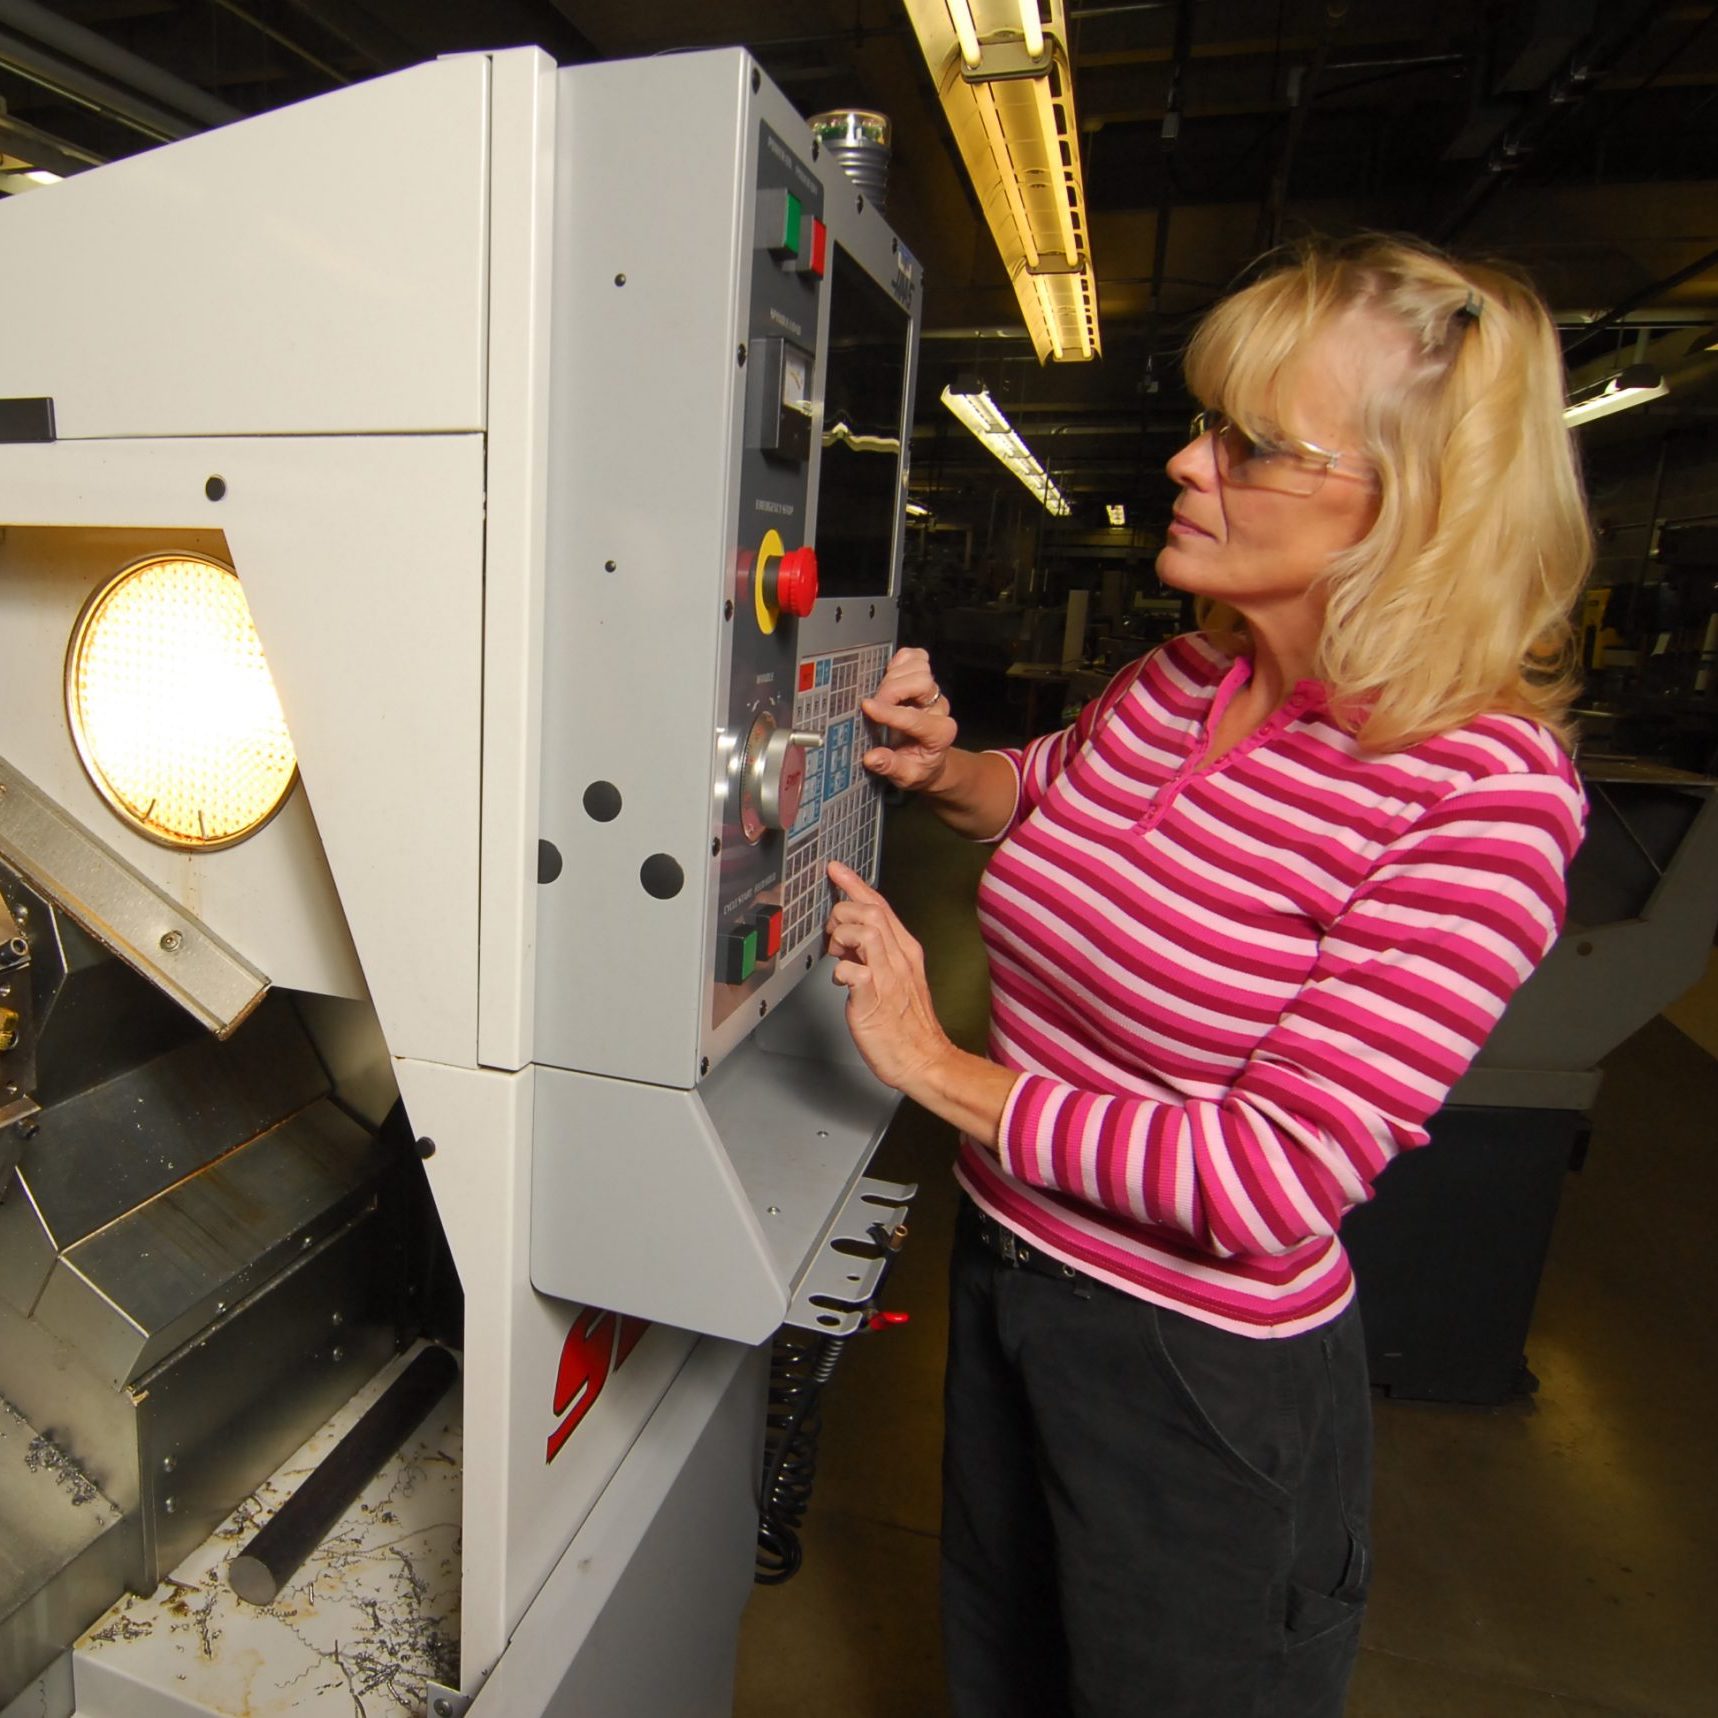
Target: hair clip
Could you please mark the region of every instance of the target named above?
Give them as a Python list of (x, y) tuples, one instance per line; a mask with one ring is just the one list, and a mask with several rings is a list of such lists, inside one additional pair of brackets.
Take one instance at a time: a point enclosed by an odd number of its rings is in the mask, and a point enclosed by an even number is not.
[(1455, 314), (1472, 322), (1477, 323), (1480, 318), (1483, 304), (1474, 291), (1470, 288), (1465, 302)]

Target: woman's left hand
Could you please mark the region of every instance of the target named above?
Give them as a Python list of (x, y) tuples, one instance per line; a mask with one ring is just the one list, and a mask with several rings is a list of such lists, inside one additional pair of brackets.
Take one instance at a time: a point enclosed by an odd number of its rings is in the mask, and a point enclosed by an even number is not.
[(936, 1017), (926, 981), (922, 948), (907, 932), (885, 899), (849, 867), (834, 861), (828, 867), (829, 880), (845, 898), (838, 900), (826, 924), (828, 949), (838, 958), (833, 980), (847, 988), (846, 1020), (863, 1059), (880, 1080), (898, 1091), (921, 1085), (930, 1068), (953, 1048)]

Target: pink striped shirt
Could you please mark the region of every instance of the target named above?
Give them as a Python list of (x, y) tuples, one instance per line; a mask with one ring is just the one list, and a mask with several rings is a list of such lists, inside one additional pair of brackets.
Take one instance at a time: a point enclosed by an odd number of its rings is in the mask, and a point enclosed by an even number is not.
[(1351, 1300), (1354, 1285), (1337, 1227), (1396, 1153), (1426, 1143), (1426, 1123), (1560, 928), (1566, 869), (1583, 832), (1584, 800), (1572, 765), (1547, 730), (1521, 717), (1488, 716), (1392, 755), (1366, 756), (1328, 713), (1320, 683), (1304, 680), (1267, 724), (1209, 767), (1200, 767), (1208, 732), (1251, 668), (1188, 634), (1128, 670), (1068, 729), (1005, 754), (1021, 778), (1017, 809), (981, 885), (978, 910), (992, 969), (991, 1057), (1021, 1072), (1003, 1112), (999, 1158), (964, 1140), (956, 1175), (981, 1207), (1043, 1251), (1123, 1290), (1245, 1335), (1283, 1337), (1329, 1321)]

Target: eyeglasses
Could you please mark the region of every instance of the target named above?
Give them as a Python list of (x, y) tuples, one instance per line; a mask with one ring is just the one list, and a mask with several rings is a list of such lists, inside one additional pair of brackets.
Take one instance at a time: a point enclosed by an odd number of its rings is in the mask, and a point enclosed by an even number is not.
[(1357, 466), (1355, 456), (1327, 450), (1303, 441), (1279, 442), (1252, 436), (1221, 411), (1200, 411), (1191, 421), (1190, 440), (1212, 436), (1218, 478), (1229, 487), (1261, 489), (1305, 497), (1317, 492), (1331, 471), (1371, 482), (1372, 472)]

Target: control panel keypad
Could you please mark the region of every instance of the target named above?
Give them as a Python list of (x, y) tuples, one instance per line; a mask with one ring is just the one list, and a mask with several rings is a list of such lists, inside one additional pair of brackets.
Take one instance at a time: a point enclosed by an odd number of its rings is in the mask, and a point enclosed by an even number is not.
[(811, 754), (799, 814), (789, 838), (783, 886), (783, 947), (790, 951), (820, 933), (831, 901), (824, 874), (831, 859), (846, 863), (872, 883), (876, 880), (882, 810), (880, 792), (859, 761), (876, 739), (876, 731), (859, 709), (859, 701), (881, 682), (890, 650), (882, 644), (806, 659), (800, 663), (794, 714), (794, 729), (823, 734), (825, 745)]

